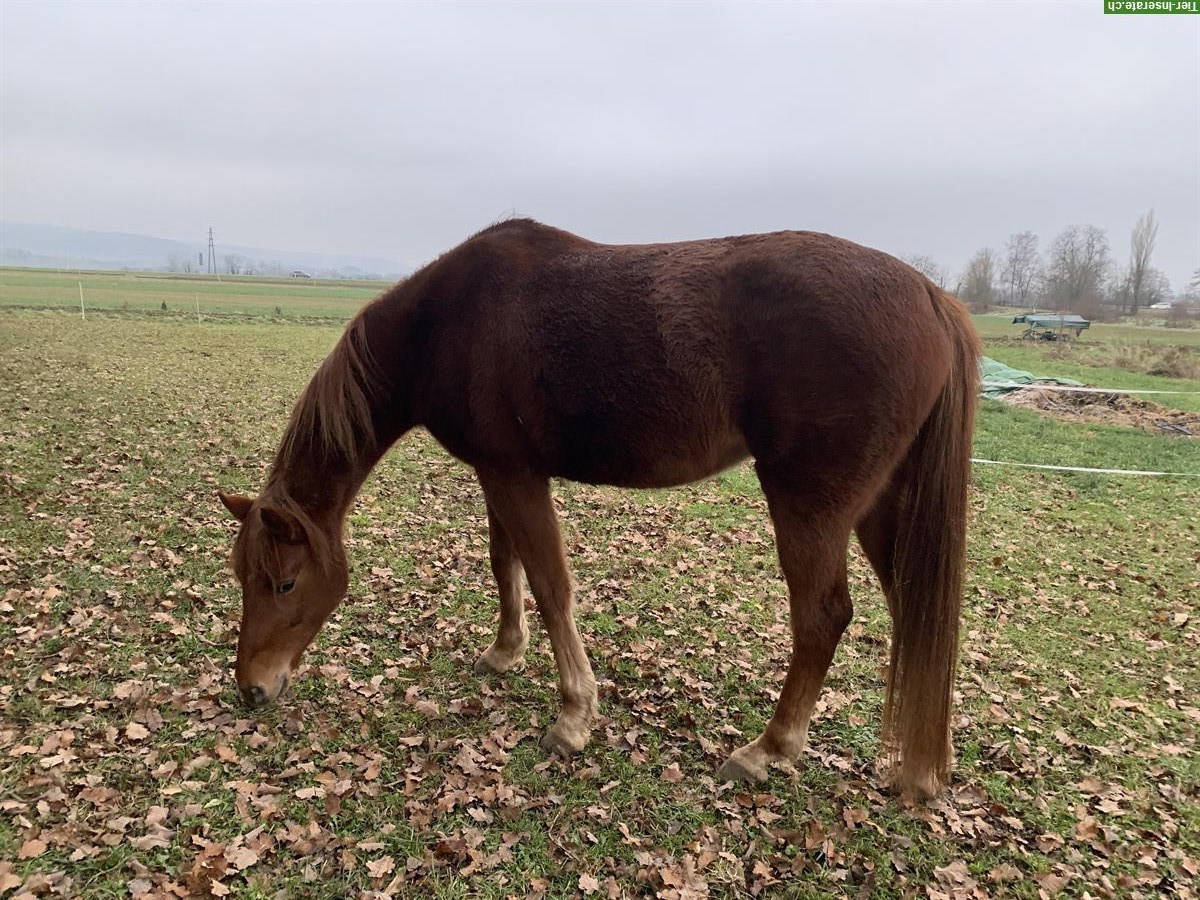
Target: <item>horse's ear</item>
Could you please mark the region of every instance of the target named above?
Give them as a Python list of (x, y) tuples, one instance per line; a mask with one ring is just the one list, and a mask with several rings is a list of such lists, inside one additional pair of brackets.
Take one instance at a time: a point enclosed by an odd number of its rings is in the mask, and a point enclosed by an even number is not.
[(297, 544), (306, 541), (306, 534), (299, 520), (290, 513), (271, 506), (263, 506), (260, 511), (264, 527), (274, 538), (288, 543)]
[(219, 497), (222, 503), (231, 514), (240, 522), (244, 522), (250, 511), (253, 504), (253, 499), (240, 495), (231, 495), (219, 491)]

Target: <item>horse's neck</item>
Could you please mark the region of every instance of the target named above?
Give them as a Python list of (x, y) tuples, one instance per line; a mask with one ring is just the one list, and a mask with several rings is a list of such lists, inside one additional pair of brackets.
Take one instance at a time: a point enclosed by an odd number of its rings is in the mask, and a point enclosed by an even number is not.
[(333, 524), (341, 521), (345, 516), (359, 489), (382, 454), (374, 454), (351, 462), (341, 458), (328, 458), (314, 452), (295, 453), (277, 459), (268, 480), (268, 490), (278, 490), (295, 500), (316, 521)]
[(391, 445), (409, 429), (406, 381), (379, 369), (393, 357), (396, 348), (387, 347), (387, 355), (375, 359), (375, 347), (366, 348), (366, 355), (350, 361), (343, 345), (350, 338), (347, 334), (307, 387), (281, 442), (268, 483), (277, 484), (317, 519), (339, 519), (345, 515), (362, 484)]
[(313, 515), (324, 519), (344, 517), (364, 480), (393, 443), (414, 425), (412, 402), (413, 383), (421, 362), (411, 339), (414, 317), (422, 297), (428, 292), (429, 266), (367, 305), (347, 328), (339, 342), (310, 382), (291, 420), (276, 457), (270, 481), (277, 481)]

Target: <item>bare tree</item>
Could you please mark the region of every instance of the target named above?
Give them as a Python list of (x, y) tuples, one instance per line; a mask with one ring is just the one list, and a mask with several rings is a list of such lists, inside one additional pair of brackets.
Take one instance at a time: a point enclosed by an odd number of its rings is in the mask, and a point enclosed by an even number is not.
[(1038, 237), (1030, 231), (1011, 234), (1005, 248), (1005, 262), (1001, 280), (1006, 287), (1008, 301), (1018, 305), (1027, 305), (1032, 295), (1033, 287), (1039, 272)]
[(240, 255), (234, 254), (228, 254), (223, 257), (226, 273), (232, 275), (236, 275), (241, 274), (245, 265), (245, 261)]
[(1144, 304), (1148, 306), (1165, 301), (1170, 301), (1174, 299), (1174, 294), (1172, 290), (1169, 277), (1159, 269), (1151, 268), (1146, 277), (1144, 288)]
[(1200, 307), (1200, 268), (1197, 268), (1185, 287), (1176, 298), (1175, 305), (1188, 307), (1195, 306)]
[(175, 273), (190, 273), (194, 271), (194, 263), (190, 253), (182, 256), (175, 254), (170, 254), (168, 258), (168, 271)]
[(972, 257), (963, 276), (959, 293), (960, 299), (969, 304), (974, 311), (987, 311), (994, 299), (994, 283), (996, 268), (996, 256), (992, 248), (983, 248)]
[(920, 254), (911, 254), (899, 257), (906, 263), (928, 278), (941, 288), (945, 289), (947, 278), (947, 271), (928, 255)]
[(1047, 253), (1044, 276), (1047, 299), (1058, 309), (1065, 310), (1075, 308), (1078, 312), (1098, 314), (1110, 265), (1108, 241), (1104, 230), (1090, 226), (1067, 226), (1052, 242)]
[(1139, 217), (1131, 236), (1131, 254), (1127, 280), (1127, 306), (1126, 311), (1130, 314), (1136, 314), (1138, 308), (1156, 302), (1148, 298), (1147, 290), (1152, 282), (1150, 261), (1155, 245), (1158, 227), (1153, 209)]

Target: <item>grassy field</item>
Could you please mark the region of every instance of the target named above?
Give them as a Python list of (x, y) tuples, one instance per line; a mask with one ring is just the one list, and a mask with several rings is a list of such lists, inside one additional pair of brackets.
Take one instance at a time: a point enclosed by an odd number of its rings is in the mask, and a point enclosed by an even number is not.
[[(1099, 343), (1109, 345), (1124, 345), (1150, 343), (1200, 347), (1200, 328), (1167, 328), (1164, 319), (1154, 319), (1143, 313), (1136, 323), (1131, 321), (1119, 323), (1096, 323), (1083, 332), (1079, 340), (1083, 343)], [(1008, 338), (1017, 340), (1026, 327), (1022, 324), (1012, 324), (1013, 313), (988, 313), (972, 316), (978, 331), (985, 340)]]
[[(599, 678), (603, 721), (582, 757), (568, 762), (544, 757), (535, 739), (554, 716), (557, 693), (548, 643), (536, 624), (526, 668), (505, 676), (476, 677), (470, 667), (495, 628), (484, 510), (471, 476), (421, 433), (404, 438), (367, 483), (351, 518), (351, 594), (317, 641), (290, 697), (259, 715), (239, 706), (231, 679), (240, 596), (225, 563), (234, 529), (217, 500), (216, 489), (256, 491), (296, 394), (338, 335), (336, 326), (259, 320), (220, 323), (165, 316), (0, 309), (0, 888), (14, 896), (464, 897), (1196, 896), (1200, 864), (1200, 608), (1200, 479), (1137, 479), (977, 467), (956, 738), (958, 766), (950, 794), (926, 808), (909, 808), (888, 793), (874, 768), (888, 631), (886, 608), (857, 549), (850, 567), (857, 614), (836, 658), (804, 758), (756, 788), (719, 783), (714, 773), (727, 752), (763, 727), (788, 659), (786, 607), (764, 504), (748, 465), (680, 491), (621, 491), (560, 483), (555, 490), (583, 605), (580, 626)], [(1200, 471), (1198, 443), (1112, 427), (1068, 425), (989, 401), (981, 411), (975, 451), (985, 458), (1145, 469)], [(249, 284), (243, 311), (276, 306), (271, 285)], [(6, 301), (35, 306), (13, 279), (2, 272)], [(1132, 371), (1086, 369), (1074, 373), (1096, 383)], [(153, 307), (180, 283), (165, 278), (145, 299)], [(321, 315), (359, 301), (330, 295)], [(1138, 373), (1163, 388), (1191, 382)], [(288, 285), (287, 297), (323, 287)]]
[(389, 283), (353, 280), (328, 280), (225, 275), (219, 276), (158, 273), (51, 270), (0, 267), (0, 306), (79, 309), (81, 288), (86, 309), (117, 310), (138, 312), (165, 312), (172, 315), (222, 317), (244, 315), (288, 317), (310, 317), (347, 318), (368, 299), (387, 288)]
[(1086, 331), (1080, 339), (1060, 342), (1028, 341), (1017, 338), (1023, 326), (1011, 325), (1012, 315), (975, 315), (974, 322), (985, 341), (985, 354), (1008, 365), (1037, 374), (1075, 379), (1091, 386), (1145, 390), (1185, 391), (1194, 393), (1153, 395), (1150, 399), (1166, 406), (1200, 412), (1200, 328), (1167, 328), (1159, 324), (1098, 324)]

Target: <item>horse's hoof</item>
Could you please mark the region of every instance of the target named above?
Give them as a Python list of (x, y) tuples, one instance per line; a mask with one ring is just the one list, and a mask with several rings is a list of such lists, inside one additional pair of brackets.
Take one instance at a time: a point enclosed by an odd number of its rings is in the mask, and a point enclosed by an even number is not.
[(568, 758), (582, 751), (588, 740), (590, 734), (586, 728), (567, 726), (560, 722), (556, 724), (546, 732), (541, 741), (542, 748), (547, 752)]
[(501, 674), (517, 667), (524, 661), (524, 645), (515, 651), (506, 652), (492, 644), (481, 655), (474, 664), (474, 671), (478, 674)]
[(748, 782), (762, 781), (767, 779), (768, 775), (767, 766), (749, 759), (747, 754), (739, 757), (740, 751), (735, 751), (721, 766), (718, 771), (718, 776), (721, 781)]
[(910, 773), (902, 770), (894, 781), (893, 786), (898, 789), (904, 798), (916, 804), (925, 804), (939, 795), (943, 787), (936, 777), (932, 772)]

